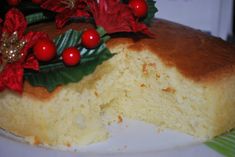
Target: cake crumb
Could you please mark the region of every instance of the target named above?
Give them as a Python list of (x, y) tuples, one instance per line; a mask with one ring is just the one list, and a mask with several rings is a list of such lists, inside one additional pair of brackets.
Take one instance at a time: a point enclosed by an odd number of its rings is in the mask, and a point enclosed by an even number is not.
[(41, 144), (41, 141), (39, 137), (38, 136), (34, 136), (34, 145), (38, 145)]
[(142, 70), (142, 71), (144, 75), (148, 75), (148, 67), (152, 67), (152, 68), (156, 69), (156, 63), (148, 63), (150, 64), (145, 63), (144, 65), (143, 63)]
[(156, 63), (149, 63), (148, 65), (156, 69)]
[(140, 87), (146, 87), (146, 85), (145, 84), (141, 84)]
[(94, 93), (97, 98), (99, 95), (97, 91), (94, 92)]
[(162, 91), (174, 94), (176, 91), (175, 89), (171, 87), (167, 87), (167, 88), (162, 89)]
[(160, 78), (160, 74), (158, 73), (156, 73), (156, 79), (158, 80)]
[(148, 74), (147, 68), (147, 64), (145, 64), (147, 63), (143, 64), (142, 69), (143, 74), (146, 75)]
[(123, 119), (121, 115), (118, 115), (118, 121), (116, 122), (121, 123), (123, 122)]
[(185, 100), (188, 98), (185, 96), (183, 96), (182, 99)]
[(66, 145), (67, 147), (71, 147), (71, 144), (70, 143), (66, 143)]

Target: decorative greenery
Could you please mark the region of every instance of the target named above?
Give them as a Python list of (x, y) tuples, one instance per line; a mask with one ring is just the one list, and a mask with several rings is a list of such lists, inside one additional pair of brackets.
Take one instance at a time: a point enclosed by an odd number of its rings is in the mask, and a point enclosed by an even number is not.
[(232, 131), (226, 134), (215, 138), (204, 143), (206, 144), (206, 145), (222, 154), (228, 157), (234, 157), (235, 155), (235, 130)]
[[(100, 27), (96, 29), (100, 34), (102, 38), (101, 40), (101, 44), (95, 49), (90, 50), (85, 48), (81, 47), (81, 37), (82, 33), (74, 30), (69, 30), (63, 34), (57, 37), (54, 41), (57, 47), (57, 57), (52, 61), (48, 63), (40, 62), (40, 68), (39, 72), (29, 70), (25, 70), (24, 79), (30, 82), (34, 86), (42, 86), (46, 88), (50, 91), (54, 90), (57, 86), (62, 84), (66, 84), (70, 82), (76, 82), (81, 80), (85, 76), (93, 72), (97, 66), (106, 60), (113, 56), (106, 47), (104, 43), (110, 37), (105, 35), (106, 33), (103, 28)], [(26, 15), (26, 19), (29, 25), (41, 22), (43, 22), (55, 19), (56, 13), (42, 9), (40, 6), (35, 4), (30, 1), (22, 1), (18, 7)], [(76, 47), (81, 53), (81, 59), (79, 64), (75, 66), (71, 67), (65, 66), (61, 58), (62, 53), (64, 49), (70, 47)], [(148, 13), (146, 17), (139, 20), (147, 24), (148, 24), (153, 17), (157, 10), (155, 7), (155, 0), (146, 0), (148, 7)], [(94, 19), (92, 17), (88, 19), (84, 18), (73, 18), (73, 17), (69, 20), (74, 21), (84, 21), (94, 23)], [(121, 0), (122, 3), (128, 3), (128, 0)]]
[(156, 1), (152, 0), (146, 0), (148, 7), (148, 11), (147, 15), (143, 20), (143, 21), (145, 24), (149, 24), (152, 19), (154, 18), (155, 14), (158, 10), (155, 6), (156, 5)]
[[(54, 41), (58, 49), (57, 53), (58, 57), (53, 61), (48, 64), (40, 63), (40, 72), (30, 71), (25, 71), (24, 78), (29, 81), (30, 84), (34, 86), (42, 86), (46, 88), (50, 92), (54, 90), (58, 85), (67, 84), (73, 82), (77, 82), (81, 80), (85, 76), (93, 73), (97, 66), (110, 58), (114, 55), (107, 49), (104, 43), (105, 35), (102, 39), (102, 42), (99, 47), (91, 50), (84, 48), (79, 45), (80, 37), (82, 33), (74, 30), (68, 30), (68, 31), (56, 38)], [(61, 56), (63, 50), (68, 47), (72, 47), (72, 46), (78, 48), (81, 53), (81, 59), (80, 64), (72, 67), (65, 66), (63, 62), (59, 57)]]
[(28, 23), (28, 25), (43, 21), (47, 20), (50, 18), (47, 16), (45, 16), (43, 12), (38, 12), (40, 13), (29, 14), (31, 15), (26, 16), (26, 19)]
[(76, 46), (80, 41), (80, 40), (82, 33), (81, 31), (77, 31), (70, 29), (70, 30), (54, 39), (54, 42), (57, 47), (57, 55), (60, 56), (65, 48), (73, 46)]

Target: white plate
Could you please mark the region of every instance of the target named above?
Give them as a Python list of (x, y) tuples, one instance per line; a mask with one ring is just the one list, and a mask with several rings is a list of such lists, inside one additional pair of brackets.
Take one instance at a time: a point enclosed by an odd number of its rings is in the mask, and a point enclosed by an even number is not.
[(207, 145), (202, 144), (202, 139), (198, 139), (194, 137), (185, 134), (170, 130), (161, 130), (151, 125), (136, 121), (127, 120), (120, 124), (113, 124), (108, 128), (111, 133), (111, 137), (106, 141), (100, 143), (94, 144), (88, 146), (77, 148), (77, 152), (65, 151), (53, 150), (51, 149), (33, 146), (23, 143), (6, 136), (2, 134), (0, 136), (0, 157), (64, 157), (120, 157), (156, 157), (160, 156), (167, 157), (171, 156), (192, 157), (222, 157), (222, 156), (206, 146)]

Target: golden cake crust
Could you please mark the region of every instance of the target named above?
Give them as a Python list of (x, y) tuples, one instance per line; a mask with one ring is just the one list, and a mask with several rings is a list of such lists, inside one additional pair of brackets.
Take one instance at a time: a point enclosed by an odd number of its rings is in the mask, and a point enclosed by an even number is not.
[(60, 86), (56, 88), (53, 92), (48, 92), (46, 88), (38, 86), (33, 86), (28, 83), (29, 82), (24, 82), (24, 89), (23, 87), (24, 92), (23, 94), (28, 97), (32, 97), (30, 98), (35, 99), (42, 101), (47, 101), (49, 100), (59, 92), (60, 92), (60, 91), (62, 87)]
[[(227, 76), (235, 72), (235, 46), (226, 42), (221, 39), (213, 37), (202, 32), (185, 26), (164, 20), (158, 19), (153, 22), (150, 28), (152, 32), (154, 32), (156, 36), (155, 38), (146, 38), (139, 40), (135, 38), (129, 48), (138, 52), (139, 51), (147, 48), (161, 58), (164, 63), (169, 66), (174, 67), (183, 75), (187, 78), (191, 79), (198, 82), (209, 82), (217, 80)], [(123, 39), (117, 39), (111, 40), (110, 45), (114, 46), (121, 43), (130, 43), (130, 39), (121, 38)]]

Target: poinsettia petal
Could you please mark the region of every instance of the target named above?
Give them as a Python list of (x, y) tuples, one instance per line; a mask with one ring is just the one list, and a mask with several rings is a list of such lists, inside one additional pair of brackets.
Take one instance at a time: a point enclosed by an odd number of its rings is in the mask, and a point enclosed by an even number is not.
[(24, 47), (21, 51), (22, 52), (20, 52), (22, 56), (20, 60), (21, 63), (25, 61), (25, 59), (27, 56), (29, 49), (33, 47), (36, 42), (40, 39), (47, 38), (49, 39), (48, 35), (46, 33), (42, 32), (29, 32), (20, 40), (22, 40), (26, 41), (26, 45)]
[(8, 32), (6, 33), (11, 34), (16, 31), (17, 32), (20, 39), (21, 39), (22, 36), (27, 26), (27, 22), (23, 14), (17, 9), (14, 8), (12, 9), (6, 13), (4, 24), (2, 30), (4, 32)]
[(133, 23), (132, 21), (132, 27), (135, 33), (136, 32), (141, 32), (149, 36), (150, 37), (155, 37), (155, 34), (149, 30), (149, 29), (146, 25), (142, 23), (138, 23), (134, 21)]
[(3, 81), (0, 79), (0, 92), (2, 92), (5, 88)]
[(90, 14), (85, 10), (76, 9), (74, 12), (73, 16), (71, 17), (78, 18), (89, 18), (90, 16)]
[[(2, 25), (0, 25), (0, 37), (2, 36)], [(0, 17), (0, 24), (2, 23), (2, 19)], [(1, 44), (1, 43), (0, 42), (0, 44)]]
[(62, 12), (66, 9), (65, 6), (64, 6), (62, 1), (65, 1), (63, 0), (55, 0), (57, 1), (53, 0), (47, 0), (40, 6), (44, 9), (49, 10), (53, 12), (61, 13)]
[(66, 9), (65, 11), (61, 13), (56, 16), (56, 25), (58, 28), (62, 28), (70, 19), (75, 18), (73, 19), (80, 18), (89, 18), (90, 16), (90, 14), (86, 11), (78, 9), (72, 9), (74, 10)]
[(101, 26), (109, 33), (122, 32), (130, 32), (131, 30), (130, 23), (129, 25), (129, 20), (124, 20), (122, 19), (127, 19), (133, 15), (128, 15), (128, 11), (126, 11), (127, 7), (123, 6), (125, 5), (120, 3), (116, 0), (110, 1), (104, 0), (100, 0), (99, 3), (92, 1), (88, 1), (88, 4), (93, 15), (96, 23), (96, 25)]
[(96, 25), (99, 26), (103, 27), (107, 33), (112, 34), (110, 33), (125, 32), (141, 32), (146, 34), (149, 35), (151, 34), (146, 25), (138, 22), (138, 21), (135, 17), (130, 7), (126, 4), (122, 3), (118, 0), (111, 0), (113, 1), (107, 0), (99, 0), (99, 3), (98, 3), (94, 1), (86, 1), (89, 6), (90, 10), (93, 15)]
[[(84, 10), (87, 6), (85, 2), (87, 0), (74, 0), (74, 2), (67, 0), (46, 0), (42, 5), (41, 3), (41, 7), (44, 9), (52, 11), (52, 12), (61, 13), (68, 9), (73, 10), (73, 9), (77, 9)], [(72, 8), (70, 8), (69, 4), (65, 4), (68, 3), (74, 3), (75, 1), (74, 7)]]
[[(87, 5), (85, 2), (85, 0), (75, 0), (74, 2), (67, 0), (60, 0), (56, 1), (52, 0), (46, 0), (41, 6), (42, 8), (58, 13), (56, 17), (56, 24), (58, 28), (62, 28), (71, 18), (85, 18), (90, 17), (90, 15), (87, 11), (86, 9)], [(75, 4), (72, 4), (73, 3)]]
[(29, 55), (31, 56), (27, 57), (26, 61), (23, 66), (25, 69), (30, 69), (38, 71), (39, 69), (39, 65), (38, 61), (35, 57), (34, 55)]
[(62, 28), (71, 17), (71, 15), (72, 17), (74, 12), (72, 10), (68, 9), (66, 10), (62, 13), (58, 14), (56, 17), (56, 24), (57, 28)]
[(15, 91), (21, 94), (22, 93), (23, 85), (23, 75), (24, 71), (22, 66), (18, 61), (17, 63), (9, 64), (7, 64), (2, 72), (1, 71), (0, 78), (0, 91), (5, 89), (6, 88), (10, 89), (11, 90)]

